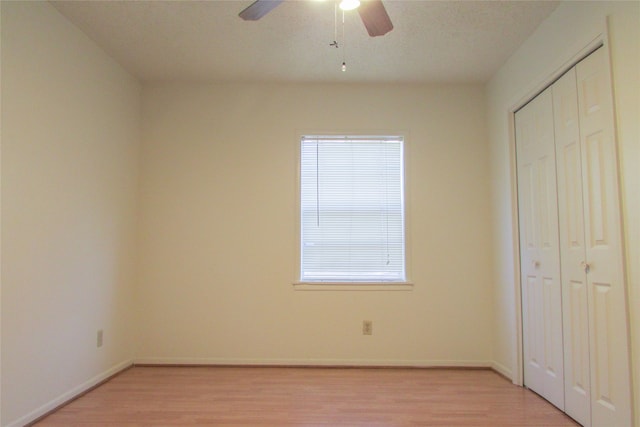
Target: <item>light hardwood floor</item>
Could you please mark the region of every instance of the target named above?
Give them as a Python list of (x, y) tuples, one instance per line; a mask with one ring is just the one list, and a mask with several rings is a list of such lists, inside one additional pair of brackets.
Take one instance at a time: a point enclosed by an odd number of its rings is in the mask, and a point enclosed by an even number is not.
[(491, 370), (415, 369), (238, 367), (133, 367), (40, 421), (36, 426), (120, 426), (429, 426), (513, 426), (578, 426), (571, 419), (534, 393), (514, 385)]

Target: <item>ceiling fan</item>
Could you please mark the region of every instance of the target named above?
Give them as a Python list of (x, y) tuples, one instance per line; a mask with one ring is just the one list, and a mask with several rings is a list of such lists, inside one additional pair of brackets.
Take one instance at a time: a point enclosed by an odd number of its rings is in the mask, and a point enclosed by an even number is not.
[[(384, 35), (393, 29), (393, 25), (387, 12), (381, 0), (363, 0), (358, 8), (358, 12), (370, 36), (373, 37)], [(258, 20), (264, 16), (280, 4), (284, 0), (257, 0), (238, 14), (243, 20)]]

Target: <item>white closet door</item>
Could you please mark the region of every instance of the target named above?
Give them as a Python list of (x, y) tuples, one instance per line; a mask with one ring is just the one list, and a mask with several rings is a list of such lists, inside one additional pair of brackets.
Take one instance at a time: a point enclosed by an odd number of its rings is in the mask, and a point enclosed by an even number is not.
[(545, 398), (561, 409), (564, 409), (564, 393), (562, 321), (558, 236), (558, 224), (554, 135), (551, 93), (548, 89), (516, 113), (516, 133), (521, 252), (521, 281), (523, 301), (524, 355), (525, 360), (524, 373), (525, 385)]
[(556, 151), (561, 264), (564, 347), (564, 362), (565, 412), (585, 427), (591, 427), (590, 390), (589, 326), (588, 321), (588, 290), (584, 263), (585, 258), (582, 174), (577, 90), (575, 69), (571, 69), (552, 86)]
[(589, 302), (591, 375), (592, 401), (592, 426), (609, 426), (624, 427), (632, 425), (631, 410), (629, 351), (628, 342), (628, 327), (624, 278), (616, 151), (613, 127), (613, 115), (610, 78), (604, 49), (599, 49), (577, 65), (576, 70), (583, 171), (583, 186), (587, 280)]

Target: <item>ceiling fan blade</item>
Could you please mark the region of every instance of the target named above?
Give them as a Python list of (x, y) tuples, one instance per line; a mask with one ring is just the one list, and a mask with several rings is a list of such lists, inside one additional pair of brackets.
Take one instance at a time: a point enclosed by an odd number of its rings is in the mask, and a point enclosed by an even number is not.
[(268, 13), (273, 9), (279, 5), (283, 0), (257, 0), (238, 14), (244, 20), (258, 20)]
[(389, 16), (381, 0), (367, 0), (362, 2), (358, 10), (361, 18), (368, 32), (371, 37), (381, 36), (386, 34), (394, 28)]

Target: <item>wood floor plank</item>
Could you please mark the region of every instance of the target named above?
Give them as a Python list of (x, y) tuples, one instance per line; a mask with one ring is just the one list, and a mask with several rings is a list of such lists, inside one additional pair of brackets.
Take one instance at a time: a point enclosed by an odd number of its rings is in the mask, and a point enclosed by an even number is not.
[(235, 367), (133, 367), (36, 423), (38, 427), (55, 426), (135, 427), (140, 426), (417, 426), (445, 427), (482, 426), (536, 427), (577, 426), (572, 420), (536, 394), (512, 384), (494, 372), (490, 370), (327, 368)]

